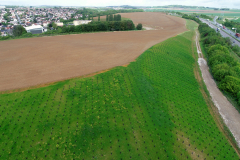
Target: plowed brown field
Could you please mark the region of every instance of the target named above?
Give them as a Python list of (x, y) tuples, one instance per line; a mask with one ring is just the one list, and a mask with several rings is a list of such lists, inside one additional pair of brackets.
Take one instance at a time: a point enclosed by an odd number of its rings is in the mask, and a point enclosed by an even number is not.
[(126, 64), (134, 60), (148, 48), (158, 43), (187, 30), (185, 26), (185, 20), (177, 17), (170, 16), (160, 13), (136, 13), (122, 14), (122, 17), (130, 18), (136, 23), (141, 23), (146, 26), (152, 27), (158, 30), (135, 31), (117, 32), (107, 32), (60, 36), (33, 38), (4, 41), (0, 41), (0, 91), (9, 90), (28, 87), (51, 82), (68, 79), (74, 77), (85, 75), (99, 71)]

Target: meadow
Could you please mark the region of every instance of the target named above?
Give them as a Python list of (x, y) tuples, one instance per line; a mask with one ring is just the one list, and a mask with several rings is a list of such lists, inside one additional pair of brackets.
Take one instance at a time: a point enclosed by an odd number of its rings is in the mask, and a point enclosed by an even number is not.
[(237, 13), (223, 13), (225, 14), (219, 13), (201, 13), (209, 16), (216, 16), (223, 17), (224, 15), (224, 18), (231, 18), (240, 17), (240, 12), (235, 12)]
[(232, 19), (231, 21), (237, 22), (240, 23), (240, 18), (236, 19)]
[(55, 83), (49, 86), (25, 91), (0, 95), (0, 159), (155, 159), (232, 159), (239, 159), (238, 155), (216, 124), (200, 91), (200, 87), (194, 75), (194, 67), (196, 62), (193, 56), (192, 40), (197, 24), (187, 20), (189, 31), (183, 33), (151, 47), (127, 66), (119, 66), (100, 74), (84, 78), (77, 78)]

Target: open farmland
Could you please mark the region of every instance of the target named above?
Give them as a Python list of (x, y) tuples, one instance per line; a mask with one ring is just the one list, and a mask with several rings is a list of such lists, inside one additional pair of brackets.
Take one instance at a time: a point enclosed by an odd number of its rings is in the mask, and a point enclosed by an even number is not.
[(155, 27), (159, 30), (143, 31), (113, 32), (84, 34), (60, 36), (35, 38), (13, 40), (0, 42), (0, 46), (1, 50), (0, 55), (0, 91), (21, 88), (57, 81), (88, 74), (118, 66), (124, 65), (134, 60), (147, 49), (153, 45), (165, 40), (170, 37), (174, 36), (186, 30), (185, 24), (185, 20), (177, 17), (168, 16), (162, 13), (130, 13), (128, 14), (124, 14), (124, 17), (130, 18), (135, 22), (141, 22), (146, 25)]
[(195, 23), (188, 21), (189, 31), (167, 40), (154, 46), (147, 50), (133, 62), (126, 67), (117, 67), (109, 71), (86, 78), (78, 78), (56, 83), (50, 86), (26, 91), (0, 95), (0, 153), (1, 159), (108, 159), (211, 159), (240, 159), (223, 134), (218, 128), (200, 91), (200, 87), (194, 75), (194, 67), (196, 62), (193, 56), (193, 39)]

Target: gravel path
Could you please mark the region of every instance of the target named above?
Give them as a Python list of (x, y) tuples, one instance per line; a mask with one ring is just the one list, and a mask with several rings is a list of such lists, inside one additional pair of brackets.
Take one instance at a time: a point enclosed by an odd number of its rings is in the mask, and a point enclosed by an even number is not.
[[(199, 45), (198, 39), (197, 37), (196, 40), (196, 46), (197, 44), (199, 58), (198, 61), (202, 74), (203, 79), (211, 96), (212, 100), (217, 108), (225, 123), (233, 135), (236, 141), (237, 141), (238, 147), (240, 147), (240, 115), (238, 112), (221, 92), (218, 88), (209, 71), (209, 69), (206, 61), (202, 56), (202, 54), (201, 49)], [(197, 32), (197, 36), (198, 38), (198, 33)]]

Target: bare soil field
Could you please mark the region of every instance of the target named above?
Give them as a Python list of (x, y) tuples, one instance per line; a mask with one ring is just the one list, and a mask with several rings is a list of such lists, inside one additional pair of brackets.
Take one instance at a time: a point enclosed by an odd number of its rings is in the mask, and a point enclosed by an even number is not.
[(121, 66), (133, 61), (147, 49), (152, 46), (171, 37), (187, 30), (185, 26), (185, 20), (180, 18), (167, 15), (160, 13), (144, 13), (126, 13), (121, 15), (123, 17), (132, 19), (134, 23), (142, 23), (143, 25), (156, 29), (154, 30), (135, 31), (115, 32), (109, 32), (95, 33), (45, 37), (1, 41), (0, 46), (1, 50), (0, 55), (0, 91), (13, 90), (13, 89), (26, 88), (32, 86), (49, 83), (89, 74), (117, 66)]

